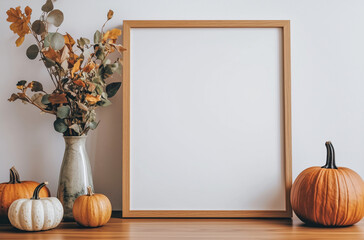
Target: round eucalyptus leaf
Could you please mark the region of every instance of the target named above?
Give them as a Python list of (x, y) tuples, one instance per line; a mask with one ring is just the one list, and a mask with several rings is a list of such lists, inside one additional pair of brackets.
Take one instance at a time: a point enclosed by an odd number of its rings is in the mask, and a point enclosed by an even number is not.
[(41, 103), (46, 105), (51, 103), (50, 102), (48, 99), (50, 95), (48, 94), (47, 94), (43, 96), (41, 100)]
[(28, 58), (32, 60), (36, 58), (38, 56), (39, 50), (38, 46), (35, 44), (32, 45), (26, 50), (26, 54)]
[(68, 106), (60, 106), (62, 107), (58, 107), (57, 110), (57, 117), (63, 119), (68, 117), (70, 113), (70, 107)]
[(99, 105), (103, 107), (106, 107), (112, 104), (110, 100), (106, 99), (102, 99), (102, 102), (101, 100)]
[(117, 92), (119, 89), (121, 85), (121, 82), (115, 82), (108, 84), (106, 87), (106, 92), (108, 96), (108, 98), (110, 98), (114, 96)]
[(55, 65), (55, 62), (52, 60), (48, 58), (44, 58), (44, 63), (47, 68), (49, 68)]
[(56, 9), (52, 11), (48, 14), (47, 18), (47, 22), (52, 24), (57, 27), (59, 27), (62, 23), (64, 19), (64, 17), (63, 12), (57, 9)]
[(37, 81), (32, 81), (32, 85), (31, 90), (32, 92), (36, 92), (43, 91), (43, 87), (41, 83)]
[(24, 87), (26, 85), (27, 81), (25, 80), (20, 80), (22, 81), (18, 81), (16, 85), (18, 87)]
[(40, 35), (45, 32), (46, 28), (45, 27), (45, 23), (44, 25), (43, 21), (39, 20), (35, 20), (37, 21), (34, 21), (32, 25), (32, 29), (36, 34)]
[(52, 0), (47, 0), (45, 4), (42, 6), (41, 10), (45, 12), (49, 12), (53, 10), (54, 6), (53, 5)]
[(64, 47), (65, 43), (64, 36), (59, 33), (54, 33), (50, 39), (50, 43), (51, 47), (55, 50), (60, 50)]
[(54, 123), (54, 128), (57, 132), (64, 133), (66, 130), (67, 132), (68, 127), (64, 121), (65, 120), (61, 119), (58, 118)]
[(49, 47), (50, 46), (50, 42), (52, 37), (55, 33), (49, 32), (46, 36), (44, 40), (44, 47)]
[(96, 122), (94, 121), (89, 123), (89, 128), (93, 130), (96, 129), (99, 123), (100, 122)]
[(101, 32), (97, 30), (94, 35), (94, 42), (95, 44), (99, 44), (101, 41), (102, 35), (101, 37)]

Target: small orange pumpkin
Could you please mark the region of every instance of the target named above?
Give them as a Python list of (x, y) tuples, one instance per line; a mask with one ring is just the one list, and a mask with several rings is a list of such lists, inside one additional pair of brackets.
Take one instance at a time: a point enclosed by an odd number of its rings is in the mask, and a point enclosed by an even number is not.
[(105, 195), (101, 194), (94, 194), (90, 185), (87, 189), (89, 194), (80, 196), (75, 200), (73, 207), (73, 215), (76, 222), (82, 226), (87, 227), (98, 227), (106, 224), (109, 220), (111, 216), (112, 211), (112, 207), (110, 201)]
[[(8, 209), (13, 202), (18, 199), (25, 198), (31, 198), (33, 194), (34, 190), (39, 184), (39, 183), (32, 181), (21, 181), (18, 172), (13, 166), (10, 170), (10, 181), (5, 183), (0, 183), (0, 214), (1, 218), (7, 217)], [(40, 197), (50, 197), (50, 193), (48, 188), (43, 187), (39, 194)]]
[(336, 167), (335, 162), (335, 154), (333, 146), (330, 142), (326, 142), (327, 154), (326, 164), (322, 167), (311, 167), (303, 171), (296, 179), (292, 187), (291, 194), (291, 201), (292, 207), (297, 216), (304, 222), (309, 224), (335, 227), (336, 226), (347, 226), (352, 225), (360, 221), (364, 216), (364, 183), (361, 177), (351, 169), (342, 167)]

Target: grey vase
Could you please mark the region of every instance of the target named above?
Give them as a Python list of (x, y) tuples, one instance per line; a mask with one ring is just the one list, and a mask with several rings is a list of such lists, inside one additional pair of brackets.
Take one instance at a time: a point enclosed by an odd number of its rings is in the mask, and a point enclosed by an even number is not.
[(63, 206), (64, 210), (64, 221), (74, 221), (72, 210), (74, 202), (79, 196), (87, 194), (87, 187), (90, 186), (94, 190), (93, 186), (92, 173), (90, 163), (85, 147), (86, 140), (86, 136), (64, 136), (65, 144), (66, 144), (63, 161), (60, 172), (57, 196), (61, 202)]

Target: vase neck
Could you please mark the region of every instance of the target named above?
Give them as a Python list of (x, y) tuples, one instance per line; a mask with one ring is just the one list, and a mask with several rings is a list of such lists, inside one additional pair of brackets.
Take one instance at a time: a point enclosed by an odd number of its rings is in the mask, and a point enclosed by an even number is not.
[(85, 146), (87, 137), (85, 136), (64, 136), (64, 138), (66, 146), (76, 145), (81, 146)]

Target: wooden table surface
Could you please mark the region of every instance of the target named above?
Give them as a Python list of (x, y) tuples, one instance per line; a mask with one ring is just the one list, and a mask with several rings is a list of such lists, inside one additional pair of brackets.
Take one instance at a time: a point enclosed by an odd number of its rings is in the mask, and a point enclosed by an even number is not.
[(352, 240), (359, 239), (364, 239), (364, 219), (354, 226), (342, 228), (316, 228), (307, 226), (303, 224), (295, 216), (293, 220), (287, 219), (128, 219), (112, 218), (107, 225), (99, 228), (88, 229), (79, 227), (75, 222), (64, 222), (57, 228), (52, 230), (40, 232), (24, 232), (17, 230), (8, 224), (0, 224), (0, 240), (17, 239), (50, 239), (54, 240), (67, 239), (118, 239), (147, 240), (198, 239), (210, 240), (215, 239), (277, 239), (281, 240), (290, 239), (298, 240), (305, 239), (348, 239)]

